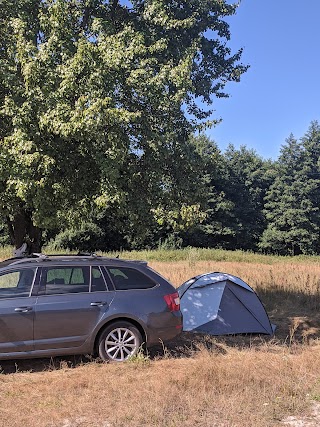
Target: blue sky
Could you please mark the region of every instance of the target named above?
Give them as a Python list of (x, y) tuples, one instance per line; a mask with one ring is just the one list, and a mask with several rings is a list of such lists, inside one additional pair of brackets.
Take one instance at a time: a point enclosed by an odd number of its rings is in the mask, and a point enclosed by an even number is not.
[(218, 145), (223, 151), (230, 142), (237, 147), (244, 145), (257, 151), (262, 157), (277, 159), (280, 147), (291, 132), (298, 138), (302, 137), (307, 130), (312, 120), (320, 120), (320, 0), (242, 0), (236, 15), (230, 19), (231, 39), (229, 45), (233, 50), (244, 47), (242, 62), (251, 66), (239, 83), (230, 83), (225, 87), (230, 96), (226, 99), (218, 99), (214, 101), (215, 117), (221, 117), (224, 122), (206, 132)]

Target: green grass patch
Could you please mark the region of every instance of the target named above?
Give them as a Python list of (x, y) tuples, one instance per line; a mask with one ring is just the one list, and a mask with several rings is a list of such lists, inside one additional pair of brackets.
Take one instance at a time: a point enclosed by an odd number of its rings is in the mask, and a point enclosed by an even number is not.
[[(109, 257), (116, 257), (133, 260), (157, 261), (162, 262), (173, 262), (186, 261), (191, 265), (199, 261), (234, 262), (272, 264), (280, 262), (297, 263), (314, 263), (319, 262), (320, 257), (315, 255), (313, 256), (302, 255), (293, 257), (287, 256), (268, 255), (238, 250), (234, 251), (218, 249), (198, 248), (189, 247), (187, 248), (172, 250), (166, 250), (162, 249), (154, 250), (128, 251), (104, 252), (97, 252), (97, 254)], [(53, 250), (49, 247), (43, 247), (43, 253), (52, 254), (69, 254), (76, 253), (76, 251), (69, 251), (65, 249)], [(0, 248), (0, 259), (6, 259), (12, 257), (12, 247), (7, 246)]]
[(289, 256), (267, 255), (239, 250), (234, 251), (218, 249), (198, 248), (189, 247), (187, 248), (176, 250), (150, 250), (134, 251), (104, 252), (103, 255), (112, 257), (116, 256), (127, 259), (134, 259), (150, 261), (169, 262), (187, 261), (191, 264), (200, 261), (233, 262), (272, 264), (280, 262), (286, 262), (291, 263), (295, 262), (308, 263), (312, 263), (319, 262), (320, 258), (319, 256), (309, 256), (303, 255), (293, 257)]
[(299, 262), (303, 263), (308, 262), (312, 263), (317, 262), (320, 260), (319, 256), (300, 256), (292, 257), (286, 256), (268, 255), (238, 250), (234, 251), (218, 249), (196, 248), (191, 247), (177, 250), (153, 250), (131, 251), (103, 252), (104, 256), (112, 257), (119, 256), (119, 258), (144, 260), (148, 261), (171, 262), (187, 261), (191, 264), (200, 261), (233, 262), (259, 263), (271, 265), (278, 262), (286, 262), (290, 263), (295, 262)]

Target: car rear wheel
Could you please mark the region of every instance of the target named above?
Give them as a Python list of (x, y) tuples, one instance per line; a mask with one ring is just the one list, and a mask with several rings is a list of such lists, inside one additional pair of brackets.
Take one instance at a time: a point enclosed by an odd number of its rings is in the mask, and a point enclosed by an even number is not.
[(111, 324), (104, 329), (99, 339), (98, 346), (98, 353), (101, 359), (107, 361), (122, 362), (137, 354), (142, 344), (142, 337), (140, 331), (132, 324), (128, 322), (120, 321)]

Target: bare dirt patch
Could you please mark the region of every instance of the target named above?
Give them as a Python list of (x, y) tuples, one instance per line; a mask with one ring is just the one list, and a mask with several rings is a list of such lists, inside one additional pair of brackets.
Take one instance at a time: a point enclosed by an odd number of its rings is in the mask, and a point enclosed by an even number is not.
[(289, 416), (284, 419), (283, 422), (284, 425), (295, 427), (319, 427), (320, 423), (320, 404), (318, 403), (313, 403), (312, 407), (312, 411), (310, 415), (308, 416), (301, 416), (303, 417), (296, 416)]

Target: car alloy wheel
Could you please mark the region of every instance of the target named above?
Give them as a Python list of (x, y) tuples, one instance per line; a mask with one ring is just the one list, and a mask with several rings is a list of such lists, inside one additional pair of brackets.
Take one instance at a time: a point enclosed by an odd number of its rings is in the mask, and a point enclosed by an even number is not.
[(100, 337), (98, 351), (100, 357), (104, 360), (119, 362), (127, 360), (137, 353), (142, 343), (142, 339), (141, 334), (136, 327), (128, 322), (116, 322), (116, 323), (109, 325), (103, 332)]

